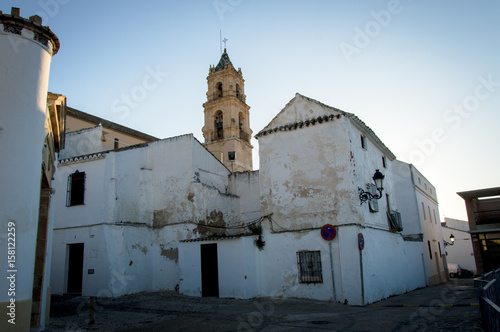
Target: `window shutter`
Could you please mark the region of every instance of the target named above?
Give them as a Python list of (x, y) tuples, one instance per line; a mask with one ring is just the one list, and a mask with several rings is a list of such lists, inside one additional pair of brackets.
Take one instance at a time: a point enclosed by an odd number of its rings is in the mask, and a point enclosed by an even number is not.
[(72, 174), (70, 174), (68, 175), (67, 186), (67, 194), (66, 205), (68, 208), (71, 204), (71, 190), (72, 178)]

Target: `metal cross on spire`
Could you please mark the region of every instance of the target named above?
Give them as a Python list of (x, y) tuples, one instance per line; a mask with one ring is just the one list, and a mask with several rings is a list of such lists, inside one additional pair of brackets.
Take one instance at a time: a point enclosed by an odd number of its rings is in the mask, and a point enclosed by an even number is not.
[(229, 39), (225, 38), (221, 41), (224, 42), (224, 49), (226, 49), (226, 44), (228, 40)]

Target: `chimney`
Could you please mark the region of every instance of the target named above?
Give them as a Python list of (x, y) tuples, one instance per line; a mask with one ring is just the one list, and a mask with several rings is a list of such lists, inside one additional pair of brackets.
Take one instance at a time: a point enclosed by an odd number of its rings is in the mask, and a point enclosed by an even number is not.
[(15, 17), (20, 17), (20, 8), (12, 7), (11, 10), (11, 15)]

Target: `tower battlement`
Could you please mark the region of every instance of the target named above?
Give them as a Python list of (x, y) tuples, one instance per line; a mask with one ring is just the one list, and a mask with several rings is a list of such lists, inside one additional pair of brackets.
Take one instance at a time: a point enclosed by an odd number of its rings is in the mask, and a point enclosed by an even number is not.
[(37, 43), (43, 47), (53, 55), (57, 53), (60, 47), (60, 42), (57, 36), (51, 31), (50, 27), (42, 25), (42, 18), (37, 15), (32, 16), (27, 19), (20, 16), (20, 9), (12, 6), (11, 14), (5, 14), (0, 10), (0, 34), (11, 34)]

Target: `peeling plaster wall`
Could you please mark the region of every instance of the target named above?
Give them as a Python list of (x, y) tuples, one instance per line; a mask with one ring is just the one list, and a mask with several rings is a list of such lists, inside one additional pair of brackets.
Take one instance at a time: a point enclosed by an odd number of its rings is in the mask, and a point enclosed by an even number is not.
[[(54, 234), (54, 250), (58, 252), (54, 257), (52, 266), (54, 294), (66, 292), (68, 243), (85, 243), (83, 295), (116, 296), (143, 291), (151, 291), (176, 288), (179, 282), (179, 257), (178, 244), (180, 240), (213, 234), (227, 234), (224, 230), (195, 225), (214, 225), (220, 227), (240, 223), (239, 197), (227, 193), (229, 171), (191, 135), (184, 135), (139, 146), (107, 152), (102, 159), (60, 166), (56, 183), (56, 230)], [(66, 207), (66, 187), (68, 175), (78, 170), (86, 173), (84, 205)], [(95, 274), (87, 274), (88, 269), (94, 269)]]
[(260, 216), (260, 194), (259, 171), (250, 171), (246, 172), (238, 172), (231, 175), (231, 179), (234, 183), (235, 193), (240, 199), (240, 212), (242, 221), (249, 222), (258, 219)]
[[(353, 189), (350, 174), (350, 167), (347, 160), (348, 153), (346, 140), (341, 128), (337, 121), (294, 131), (281, 132), (259, 138), (260, 176), (261, 198), (261, 216), (273, 213), (273, 217), (279, 224), (288, 229), (320, 227), (326, 223), (336, 225), (346, 223), (358, 223), (362, 221), (361, 217), (357, 208), (351, 204), (357, 194)], [(284, 119), (283, 122), (291, 122), (293, 119)]]
[[(331, 121), (303, 126), (294, 130), (280, 130), (259, 136), (261, 205), (261, 216), (273, 213), (272, 234), (270, 226), (266, 226), (265, 245), (264, 251), (259, 253), (259, 260), (262, 285), (261, 295), (335, 300), (352, 304), (362, 304), (361, 268), (357, 236), (360, 231), (371, 242), (371, 252), (366, 253), (366, 267), (362, 276), (369, 278), (365, 287), (365, 302), (372, 302), (387, 296), (407, 291), (423, 285), (424, 275), (421, 243), (405, 242), (400, 234), (391, 232), (386, 213), (387, 210), (398, 210), (397, 193), (394, 185), (393, 154), (375, 139), (372, 132), (358, 121), (340, 112), (298, 96), (277, 115), (266, 128), (275, 128), (326, 115), (337, 114)], [(320, 250), (323, 267), (323, 283), (309, 284), (298, 284), (297, 267), (297, 252), (303, 250)], [(371, 212), (368, 203), (360, 204), (358, 187), (367, 190), (367, 184), (373, 183), (372, 177), (377, 168), (385, 175), (383, 198), (378, 201), (378, 212)], [(330, 257), (328, 243), (320, 237), (320, 227), (327, 223), (337, 226), (337, 237), (332, 241), (335, 288), (332, 284)], [(361, 136), (365, 137), (365, 147), (361, 147)], [(289, 232), (302, 229), (306, 231)], [(392, 271), (398, 272), (395, 277)]]

